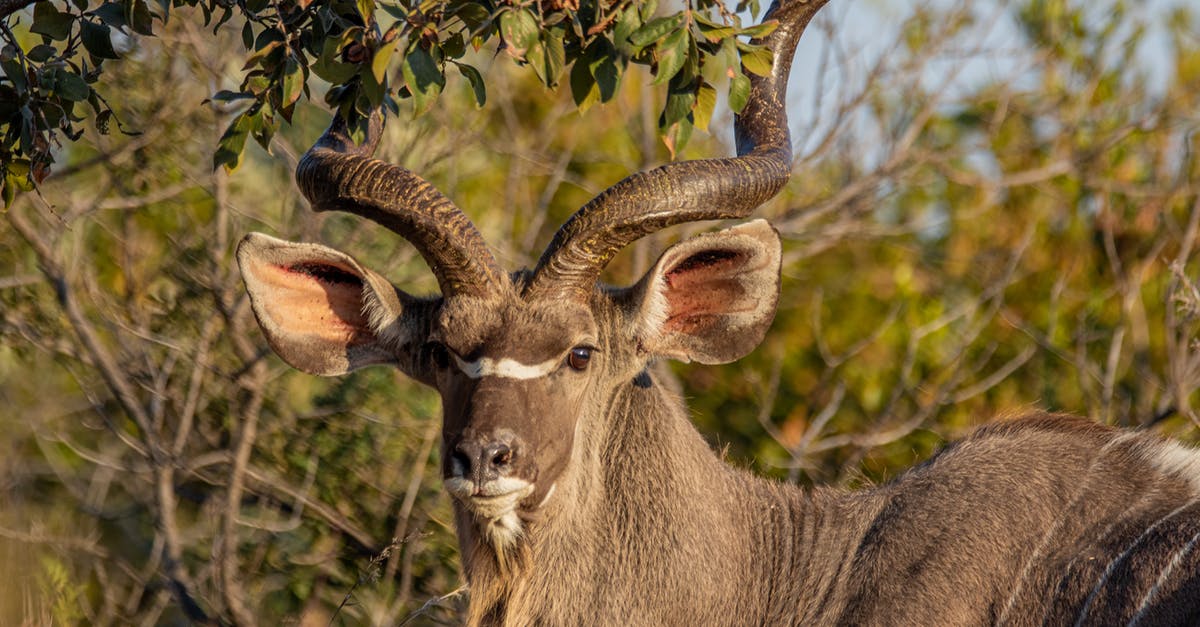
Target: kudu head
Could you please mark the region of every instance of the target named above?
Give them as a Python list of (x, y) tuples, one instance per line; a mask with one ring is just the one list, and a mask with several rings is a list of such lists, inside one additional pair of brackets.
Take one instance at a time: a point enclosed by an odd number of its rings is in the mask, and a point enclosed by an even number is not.
[(618, 385), (645, 385), (647, 364), (658, 357), (720, 364), (740, 358), (759, 343), (773, 317), (779, 289), (780, 243), (776, 232), (762, 220), (691, 238), (669, 249), (636, 285), (612, 289), (596, 282), (604, 266), (627, 244), (658, 229), (690, 221), (744, 217), (779, 191), (790, 175), (791, 155), (783, 98), (796, 39), (823, 1), (785, 3), (768, 14), (782, 23), (765, 42), (776, 53), (772, 75), (753, 78), (751, 100), (736, 122), (737, 158), (675, 163), (623, 179), (581, 208), (557, 233), (532, 271), (503, 272), (470, 220), (444, 196), (412, 172), (370, 158), (381, 132), (381, 117), (372, 118), (366, 144), (355, 146), (338, 118), (304, 157), (297, 170), (297, 182), (315, 210), (346, 210), (384, 225), (414, 245), (436, 276), (442, 295), (426, 299), (411, 296), (345, 254), (320, 245), (285, 242), (262, 234), (249, 234), (239, 246), (238, 259), (257, 319), (274, 350), (293, 367), (316, 375), (338, 375), (371, 364), (393, 364), (412, 378), (438, 389), (443, 401), (443, 473), (447, 489), (498, 545), (515, 541), (525, 521), (554, 499), (554, 490), (580, 452), (577, 435), (583, 422), (604, 420), (600, 407)]

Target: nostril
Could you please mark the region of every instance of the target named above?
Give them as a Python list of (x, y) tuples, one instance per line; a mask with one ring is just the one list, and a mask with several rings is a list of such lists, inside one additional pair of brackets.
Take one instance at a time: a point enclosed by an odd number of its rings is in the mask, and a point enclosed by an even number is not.
[(506, 475), (512, 472), (514, 468), (513, 464), (517, 456), (517, 447), (501, 441), (481, 442), (475, 437), (458, 442), (450, 454), (450, 475), (466, 478), (482, 485), (502, 475)]
[(512, 451), (510, 447), (506, 445), (501, 444), (494, 447), (491, 451), (491, 463), (497, 468), (506, 466), (510, 464), (512, 460)]

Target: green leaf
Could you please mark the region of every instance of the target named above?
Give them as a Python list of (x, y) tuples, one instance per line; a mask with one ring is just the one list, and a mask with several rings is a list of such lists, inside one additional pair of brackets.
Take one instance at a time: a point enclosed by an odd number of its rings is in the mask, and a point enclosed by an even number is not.
[(260, 64), (266, 66), (265, 60), (280, 47), (284, 43), (279, 40), (271, 40), (264, 44), (247, 59), (242, 69), (244, 71), (248, 70)]
[(4, 183), (3, 188), (0, 192), (2, 196), (5, 209), (10, 208), (15, 199), (16, 188), (16, 183), (15, 178), (10, 175), (6, 174), (4, 178)]
[(246, 92), (236, 92), (229, 90), (220, 90), (212, 96), (209, 100), (219, 102), (230, 102), (247, 99), (253, 99), (255, 98), (254, 94)]
[(360, 79), (358, 94), (361, 98), (365, 98), (365, 105), (359, 108), (359, 103), (356, 102), (356, 108), (362, 113), (366, 113), (379, 107), (383, 102), (385, 94), (384, 86), (376, 80), (373, 73), (367, 68), (360, 68), (358, 75)]
[(737, 12), (749, 12), (751, 16), (758, 16), (760, 13), (761, 7), (758, 0), (739, 0), (737, 7)]
[(676, 150), (682, 152), (686, 146), (692, 135), (694, 126), (686, 118), (679, 122), (676, 132)]
[(680, 28), (684, 21), (684, 15), (679, 14), (675, 15), (657, 18), (644, 25), (630, 35), (629, 40), (634, 46), (641, 48), (661, 39), (669, 33)]
[(272, 42), (278, 42), (282, 44), (285, 40), (284, 34), (277, 28), (264, 28), (256, 37), (254, 46), (255, 50), (260, 50), (266, 47)]
[(768, 48), (763, 47), (756, 50), (747, 52), (742, 52), (741, 57), (742, 65), (747, 71), (760, 76), (766, 76), (770, 74), (772, 67), (773, 55)]
[(701, 12), (698, 11), (693, 13), (697, 28), (702, 36), (708, 41), (712, 43), (717, 43), (722, 40), (733, 36), (738, 33), (737, 27), (715, 22), (709, 19)]
[(355, 64), (342, 62), (340, 53), (343, 44), (353, 40), (353, 33), (348, 31), (339, 38), (335, 37), (329, 37), (325, 39), (321, 52), (309, 67), (312, 72), (322, 79), (334, 85), (339, 85), (347, 82), (358, 73), (359, 67)]
[(413, 96), (417, 115), (427, 111), (441, 92), (445, 79), (429, 52), (417, 46), (405, 58), (402, 68), (402, 72), (410, 92)]
[(491, 16), (486, 8), (478, 2), (472, 1), (467, 1), (459, 4), (447, 13), (460, 17), (467, 26), (469, 31), (475, 31), (488, 22)]
[(684, 83), (693, 84), (700, 73), (700, 66), (702, 61), (698, 43), (689, 30), (686, 37), (687, 45), (687, 50), (685, 55), (683, 67), (681, 68), (676, 76), (680, 83)]
[(687, 119), (683, 119), (665, 131), (662, 139), (669, 151), (672, 159), (676, 159), (683, 150), (688, 142), (692, 134), (693, 126)]
[(367, 133), (369, 125), (369, 115), (358, 115), (356, 114), (353, 119), (348, 120), (348, 129), (351, 140), (357, 145), (363, 145), (366, 140)]
[(599, 89), (601, 102), (609, 102), (616, 94), (620, 81), (621, 74), (623, 66), (617, 65), (611, 56), (605, 56), (593, 65), (591, 69)]
[[(55, 106), (43, 107), (39, 110), (42, 117), (42, 124), (40, 130), (56, 129), (60, 127), (64, 121), (67, 106), (72, 106), (71, 101), (62, 99), (62, 106)], [(57, 93), (57, 77), (43, 76), (44, 82), (43, 87), (52, 93)]]
[(8, 164), (0, 163), (0, 170), (4, 175), (3, 200), (6, 208), (10, 207), (17, 191), (32, 191), (34, 186), (30, 176), (32, 165), (28, 159), (19, 158), (11, 160)]
[(531, 66), (538, 78), (545, 84), (547, 80), (545, 76), (546, 56), (546, 49), (540, 41), (525, 50), (525, 61)]
[(737, 46), (737, 42), (736, 38), (730, 38), (722, 41), (719, 51), (714, 56), (721, 58), (721, 65), (726, 68), (740, 68), (740, 55)]
[(486, 90), (484, 81), (479, 71), (471, 65), (459, 63), (456, 65), (461, 75), (465, 77), (469, 82), (473, 91), (477, 107), (483, 107), (486, 102)]
[(113, 113), (110, 109), (106, 109), (97, 114), (95, 122), (96, 128), (101, 135), (106, 135), (109, 133), (110, 121), (112, 119)]
[(50, 45), (41, 44), (32, 48), (26, 53), (26, 57), (31, 60), (40, 63), (44, 62), (53, 57), (58, 52), (56, 48)]
[(645, 0), (640, 4), (639, 13), (642, 21), (646, 22), (654, 15), (657, 10), (657, 0)]
[[(269, 115), (268, 110), (264, 108), (260, 113), (251, 119), (250, 134), (261, 147), (270, 154), (270, 142), (278, 128), (278, 123), (272, 115)], [(279, 111), (290, 123), (290, 113), (285, 115), (284, 111), (291, 111), (292, 107)]]
[(135, 33), (147, 36), (154, 36), (153, 27), (151, 14), (145, 0), (133, 0), (129, 8), (128, 22), (130, 27)]
[(660, 122), (660, 128), (665, 129), (682, 120), (690, 113), (696, 101), (696, 93), (690, 88), (685, 86), (677, 89), (673, 89), (669, 91)]
[(126, 25), (126, 14), (124, 6), (118, 2), (106, 2), (89, 14), (98, 18), (104, 23), (112, 27), (119, 28), (124, 28)]
[(628, 37), (642, 26), (642, 21), (638, 12), (636, 4), (631, 4), (619, 17), (614, 27), (613, 31), (612, 40), (617, 48), (624, 56), (629, 56), (633, 53)]
[(692, 116), (695, 127), (707, 132), (713, 111), (714, 111), (717, 98), (717, 93), (714, 87), (706, 83), (702, 83), (697, 91), (695, 105), (692, 111)]
[(359, 14), (363, 18), (363, 23), (369, 25), (373, 23), (376, 6), (374, 0), (356, 0), (356, 7)]
[(0, 61), (0, 67), (4, 72), (5, 77), (12, 82), (14, 88), (19, 92), (25, 92), (28, 88), (27, 79), (23, 68), (20, 62), (11, 59)]
[(523, 60), (527, 51), (538, 43), (540, 31), (535, 18), (531, 12), (525, 9), (518, 9), (505, 12), (500, 17), (500, 28), (501, 36), (507, 46), (506, 51), (515, 58)]
[(697, 28), (705, 40), (715, 44), (724, 39), (735, 36), (737, 31), (732, 27), (710, 27), (702, 25)]
[(302, 94), (305, 84), (304, 74), (298, 60), (295, 55), (289, 54), (285, 62), (284, 73), (282, 80), (282, 107), (290, 106), (298, 100)]
[(548, 87), (556, 86), (565, 64), (565, 50), (562, 37), (564, 33), (557, 28), (547, 33), (548, 36), (528, 51), (528, 60), (541, 81)]
[(310, 70), (320, 78), (333, 85), (344, 84), (357, 74), (359, 67), (354, 64), (342, 63), (338, 61), (328, 61), (323, 54), (309, 66)]
[(247, 20), (244, 25), (241, 32), (242, 41), (245, 48), (248, 50), (252, 48), (254, 41), (253, 31), (251, 25), (251, 21)]
[(250, 72), (243, 81), (241, 88), (245, 91), (254, 94), (257, 98), (261, 99), (266, 92), (273, 86), (272, 81), (265, 76), (261, 71)]
[(371, 70), (377, 82), (382, 85), (386, 84), (386, 75), (390, 59), (396, 48), (396, 45), (386, 45), (376, 50), (371, 62)]
[(43, 1), (35, 4), (33, 22), (29, 29), (33, 33), (44, 35), (54, 40), (65, 40), (69, 35), (75, 19), (71, 14), (58, 11), (51, 2)]
[[(10, 175), (18, 176), (23, 178), (28, 176), (31, 171), (31, 162), (27, 159), (14, 159), (7, 167), (6, 173)], [(32, 190), (23, 190), (27, 192)]]
[(388, 2), (384, 2), (380, 8), (390, 16), (399, 21), (397, 23), (408, 21), (409, 17), (409, 13), (402, 7), (392, 4)]
[(446, 56), (452, 59), (460, 59), (465, 53), (465, 42), (462, 33), (458, 32), (451, 35), (441, 42), (441, 49)]
[(656, 48), (658, 67), (653, 84), (661, 84), (673, 78), (683, 66), (688, 57), (689, 47), (689, 31), (685, 29), (675, 32), (661, 41)]
[(80, 102), (86, 100), (92, 92), (91, 87), (85, 82), (83, 78), (60, 67), (56, 73), (55, 87), (54, 92), (61, 97), (66, 100), (74, 102)]
[(745, 28), (740, 30), (738, 34), (742, 36), (746, 36), (754, 38), (760, 38), (765, 37), (777, 29), (780, 23), (776, 20), (768, 20), (768, 21)]
[(93, 57), (100, 59), (115, 59), (119, 58), (112, 45), (109, 26), (105, 24), (100, 24), (87, 21), (81, 21), (81, 37), (84, 46)]
[(585, 111), (599, 99), (600, 91), (595, 79), (591, 72), (585, 59), (581, 58), (573, 64), (569, 77), (569, 82), (574, 102), (581, 113)]
[(750, 88), (750, 81), (745, 75), (738, 73), (730, 80), (729, 93), (729, 104), (734, 113), (740, 113), (747, 103), (749, 98)]
[(244, 151), (246, 141), (253, 123), (245, 111), (244, 112), (235, 118), (218, 142), (218, 146), (213, 158), (213, 168), (224, 166), (227, 172), (231, 172), (238, 167)]

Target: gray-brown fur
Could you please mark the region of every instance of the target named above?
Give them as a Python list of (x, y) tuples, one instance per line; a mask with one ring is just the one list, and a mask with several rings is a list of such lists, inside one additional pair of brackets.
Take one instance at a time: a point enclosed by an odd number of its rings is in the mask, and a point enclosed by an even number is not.
[[(630, 382), (611, 396), (608, 417), (581, 441), (576, 480), (557, 507), (543, 512), (528, 528), (525, 560), (515, 573), (497, 573), (489, 548), (472, 535), (469, 521), (459, 520), (472, 590), (472, 618), (483, 624), (807, 625), (826, 624), (982, 625), (1002, 623), (1016, 625), (1125, 624), (1142, 610), (1144, 625), (1193, 624), (1200, 619), (1200, 555), (1195, 539), (1200, 530), (1200, 506), (1193, 505), (1163, 522), (1168, 513), (1197, 499), (1196, 487), (1164, 474), (1133, 451), (1157, 440), (1143, 433), (1105, 449), (1124, 432), (1079, 429), (1088, 422), (1072, 417), (1033, 417), (1011, 422), (1004, 430), (984, 429), (891, 484), (860, 492), (804, 491), (756, 478), (720, 462), (694, 430), (678, 403), (656, 384), (646, 389)], [(1151, 603), (1142, 602), (1173, 559), (1180, 559)], [(1110, 563), (1132, 548), (1103, 584), (1101, 578)], [(1157, 532), (1137, 541), (1147, 528), (1157, 523)], [(1083, 608), (1099, 585), (1087, 613)]]
[[(755, 80), (751, 102), (739, 120), (737, 159), (679, 164), (624, 179), (584, 208), (560, 231), (535, 271), (503, 275), (466, 216), (415, 175), (369, 159), (370, 149), (350, 146), (336, 122), (304, 161), (299, 181), (317, 208), (344, 208), (380, 222), (414, 242), (439, 278), (443, 296), (416, 299), (338, 250), (251, 234), (237, 255), (257, 317), (272, 346), (288, 363), (313, 374), (334, 375), (372, 364), (389, 364), (438, 390), (443, 400), (442, 477), (453, 502), (463, 562), (471, 593), (468, 621), (474, 625), (984, 625), (1182, 625), (1200, 622), (1200, 454), (1149, 434), (1115, 430), (1072, 417), (1040, 414), (987, 426), (887, 485), (855, 492), (798, 488), (764, 480), (725, 464), (694, 429), (681, 399), (651, 373), (661, 358), (721, 364), (740, 358), (759, 344), (773, 317), (779, 290), (780, 240), (762, 220), (686, 240), (667, 250), (646, 276), (628, 289), (597, 286), (594, 275), (620, 246), (650, 229), (694, 218), (747, 212), (783, 185), (790, 156), (782, 96), (792, 49), (804, 26), (825, 0), (790, 1), (772, 14), (786, 21), (767, 42), (777, 52), (773, 77)], [(373, 197), (414, 193), (416, 198)]]
[[(508, 595), (494, 600), (496, 624), (878, 624), (996, 624), (1004, 613), (1004, 624), (1125, 624), (1140, 612), (1146, 625), (1193, 624), (1200, 618), (1200, 553), (1194, 548), (1200, 522), (1195, 489), (1141, 461), (1134, 449), (1156, 441), (1143, 433), (1112, 446), (1120, 431), (1083, 435), (1079, 418), (1038, 416), (1011, 422), (1006, 430), (983, 430), (889, 485), (854, 493), (821, 490), (809, 493), (758, 479), (724, 465), (713, 455), (662, 389), (630, 386), (613, 397), (614, 410), (635, 404), (640, 412), (610, 421), (592, 470), (599, 476), (583, 479), (568, 511), (552, 511), (529, 531), (529, 558), (519, 574), (506, 578), (490, 571), (486, 550), (478, 547), (472, 589), (511, 588)], [(1142, 602), (1174, 559), (1180, 560), (1149, 604)], [(1108, 566), (1131, 547), (1103, 585), (1100, 580)], [(1182, 505), (1186, 508), (1164, 522), (1164, 516)], [(1138, 541), (1151, 524), (1157, 531)], [(478, 608), (481, 619), (494, 607)]]

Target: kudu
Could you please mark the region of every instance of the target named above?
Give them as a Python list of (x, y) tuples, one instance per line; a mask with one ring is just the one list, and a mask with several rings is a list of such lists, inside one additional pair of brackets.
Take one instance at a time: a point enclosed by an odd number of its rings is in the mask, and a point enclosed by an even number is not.
[(1040, 414), (988, 425), (887, 485), (854, 492), (820, 488), (808, 491), (758, 478), (722, 463), (690, 423), (685, 406), (647, 368), (660, 357), (720, 364), (738, 359), (758, 345), (773, 317), (779, 289), (780, 240), (763, 220), (696, 237), (670, 248), (635, 286), (622, 289), (597, 284), (597, 276), (613, 256), (630, 242), (664, 227), (695, 220), (744, 217), (782, 189), (792, 166), (783, 95), (797, 39), (825, 0), (781, 0), (769, 14), (781, 24), (764, 42), (775, 52), (772, 74), (754, 78), (751, 100), (736, 120), (737, 158), (674, 163), (625, 178), (589, 202), (560, 229), (532, 271), (503, 272), (471, 222), (449, 200), (412, 172), (370, 158), (381, 129), (375, 120), (365, 146), (356, 146), (336, 120), (298, 166), (297, 181), (315, 210), (347, 210), (386, 226), (413, 244), (438, 278), (440, 297), (414, 298), (341, 251), (250, 234), (237, 253), (256, 316), (273, 349), (288, 363), (311, 374), (336, 375), (371, 364), (390, 364), (440, 392), (443, 404), (442, 471), (454, 505), (463, 561), (470, 589), (469, 623), (502, 625), (1051, 624), (1179, 624), (1200, 622), (1200, 454), (1150, 434), (1112, 429), (1072, 417)]

